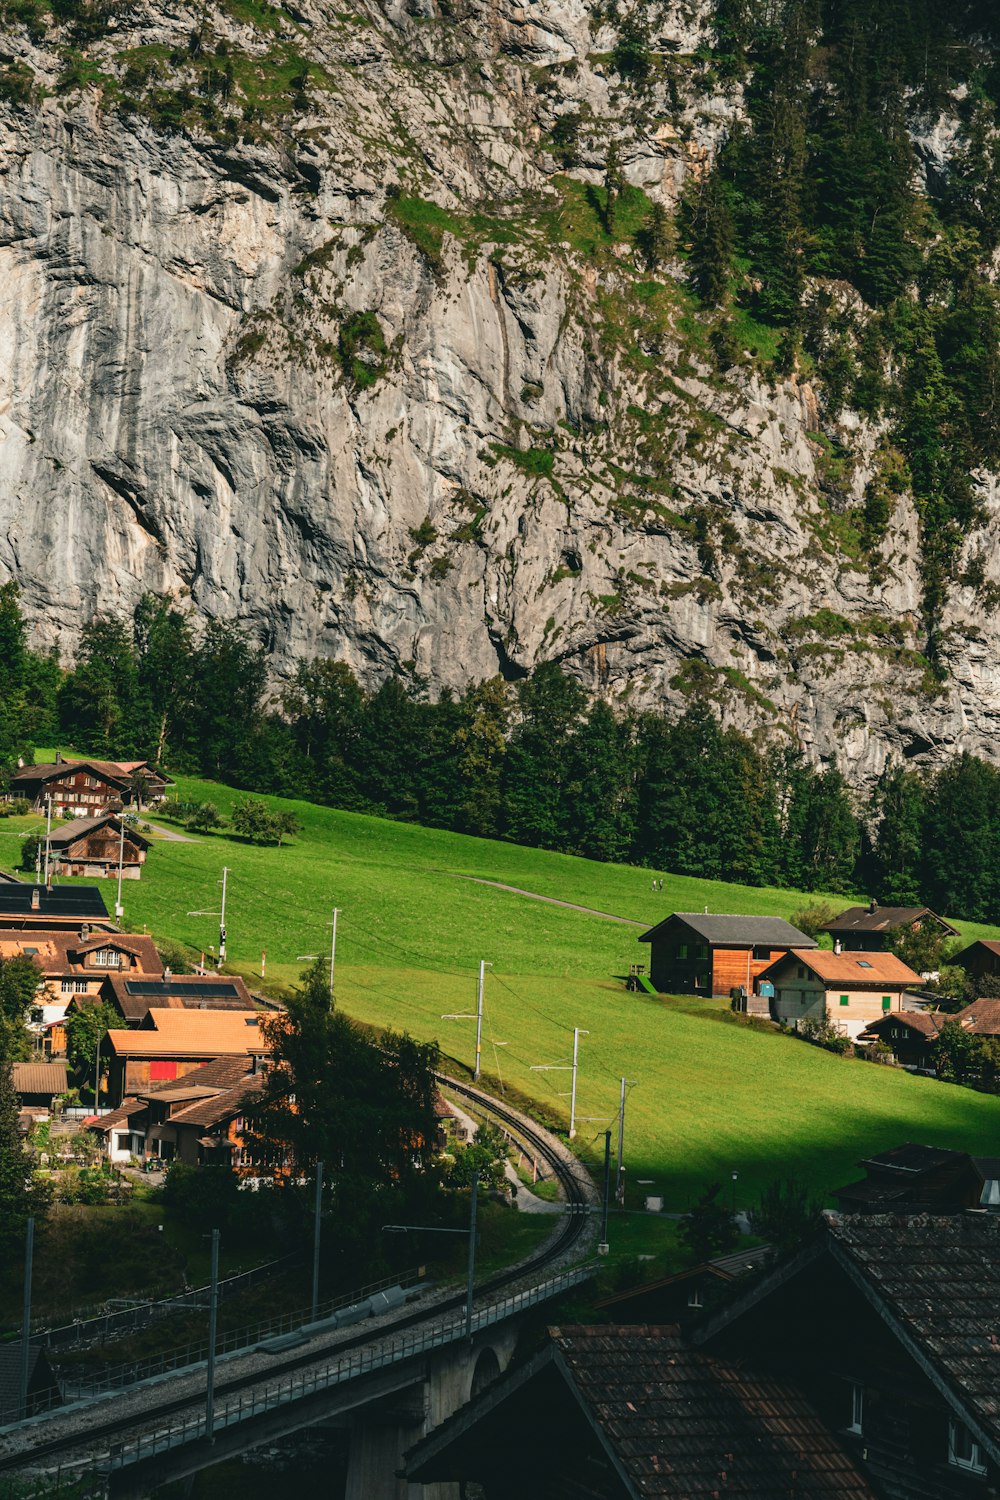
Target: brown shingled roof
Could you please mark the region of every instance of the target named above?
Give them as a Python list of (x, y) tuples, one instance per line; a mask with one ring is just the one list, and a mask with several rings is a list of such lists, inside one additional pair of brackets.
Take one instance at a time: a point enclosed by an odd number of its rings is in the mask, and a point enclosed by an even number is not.
[(256, 1012), (151, 1009), (146, 1018), (150, 1025), (134, 1030), (111, 1029), (107, 1034), (111, 1048), (118, 1057), (212, 1057), (257, 1054), (267, 1050), (260, 1032)]
[(846, 909), (820, 929), (832, 934), (848, 934), (853, 931), (884, 933), (889, 933), (911, 925), (915, 922), (928, 918), (946, 935), (957, 935), (957, 930), (927, 907), (917, 906), (906, 906), (890, 907), (876, 905), (874, 911), (868, 906), (856, 906)]
[(901, 1011), (889, 1013), (867, 1024), (866, 1031), (878, 1034), (885, 1024), (900, 1024), (929, 1038), (935, 1038), (940, 1032), (942, 1024), (955, 1018), (943, 1012), (931, 1011)]
[(976, 1035), (993, 1036), (1000, 1036), (1000, 998), (982, 998), (973, 1002), (947, 1019), (955, 1021), (964, 1029)]
[(810, 950), (794, 950), (768, 967), (761, 977), (770, 976), (790, 961), (806, 966), (825, 984), (861, 988), (887, 985), (899, 988), (921, 984), (920, 976), (907, 966), (893, 953), (873, 951), (867, 952), (842, 951), (838, 953), (829, 950), (814, 949)]
[(32, 1094), (55, 1095), (66, 1092), (68, 1085), (66, 1062), (13, 1062), (12, 1071), (14, 1088), (20, 1094)]

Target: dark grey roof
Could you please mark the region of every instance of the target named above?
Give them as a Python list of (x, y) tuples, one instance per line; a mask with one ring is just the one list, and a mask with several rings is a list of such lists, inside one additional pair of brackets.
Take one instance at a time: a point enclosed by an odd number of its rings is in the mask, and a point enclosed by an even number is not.
[(928, 908), (919, 906), (905, 907), (890, 907), (876, 906), (873, 913), (868, 906), (854, 906), (840, 913), (836, 918), (825, 924), (821, 930), (831, 933), (870, 932), (887, 933), (909, 925), (925, 917), (932, 919), (946, 934), (957, 935), (957, 930)]
[(12, 874), (0, 871), (0, 885), (20, 885), (24, 883)]
[[(0, 915), (34, 917), (41, 916), (95, 918), (108, 919), (108, 913), (100, 890), (91, 886), (63, 886), (48, 890), (26, 884), (5, 885), (0, 890)], [(37, 907), (32, 906), (32, 895), (37, 890), (39, 899)]]
[(966, 1153), (950, 1149), (934, 1147), (915, 1143), (907, 1143), (863, 1160), (860, 1164), (866, 1167), (912, 1174), (921, 1174), (949, 1162), (957, 1162), (968, 1158)]
[(679, 921), (713, 945), (741, 947), (763, 946), (773, 948), (799, 949), (818, 947), (816, 941), (778, 917), (738, 914), (713, 914), (676, 912), (640, 937), (638, 941), (649, 941), (653, 933), (658, 932), (670, 922)]

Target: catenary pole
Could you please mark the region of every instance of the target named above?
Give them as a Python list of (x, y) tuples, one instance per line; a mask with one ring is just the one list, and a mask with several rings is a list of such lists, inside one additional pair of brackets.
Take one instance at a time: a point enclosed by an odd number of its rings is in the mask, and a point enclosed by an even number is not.
[(471, 1187), (469, 1240), (466, 1303), (466, 1337), (471, 1341), (476, 1250), (477, 1218), (477, 1208), (479, 1173), (478, 1169), (473, 1171)]
[(117, 896), (115, 910), (116, 917), (120, 922), (123, 915), (122, 894), (124, 835), (125, 831), (124, 816), (120, 813), (120, 837), (117, 888)]
[(329, 977), (329, 986), (332, 998), (334, 991), (337, 924), (339, 909), (335, 907), (332, 910), (332, 932)]
[(206, 1396), (206, 1433), (210, 1442), (214, 1442), (215, 1368), (217, 1333), (218, 1297), (219, 1244), (220, 1232), (214, 1228), (211, 1232), (211, 1258), (208, 1347)]
[(486, 964), (484, 960), (480, 960), (477, 999), (477, 1021), (474, 1081), (479, 1081), (481, 1073), (481, 1060), (485, 970)]
[(28, 1217), (26, 1224), (22, 1321), (22, 1331), (20, 1355), (19, 1401), (18, 1408), (19, 1420), (24, 1420), (28, 1414), (29, 1359), (32, 1286), (34, 1228), (34, 1217)]
[(314, 1219), (311, 1314), (311, 1321), (316, 1322), (318, 1310), (320, 1267), (322, 1198), (324, 1171), (324, 1163), (320, 1160), (316, 1164)]
[(608, 1233), (611, 1158), (611, 1128), (605, 1130), (605, 1164), (603, 1210), (601, 1237), (597, 1253), (605, 1255), (609, 1252)]

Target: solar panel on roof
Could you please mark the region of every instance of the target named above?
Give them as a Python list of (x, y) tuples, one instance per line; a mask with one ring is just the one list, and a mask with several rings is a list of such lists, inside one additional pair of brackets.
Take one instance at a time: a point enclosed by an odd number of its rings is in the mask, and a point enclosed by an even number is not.
[(221, 982), (217, 984), (205, 985), (175, 981), (136, 981), (128, 980), (125, 987), (128, 994), (140, 997), (166, 997), (173, 996), (183, 998), (239, 998), (239, 992), (233, 983)]

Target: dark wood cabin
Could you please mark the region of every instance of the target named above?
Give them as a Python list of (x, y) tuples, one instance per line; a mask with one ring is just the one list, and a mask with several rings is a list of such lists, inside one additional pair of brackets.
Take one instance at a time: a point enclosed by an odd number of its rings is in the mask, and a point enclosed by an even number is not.
[(766, 967), (792, 949), (816, 948), (816, 942), (782, 919), (773, 917), (723, 914), (674, 913), (642, 935), (638, 941), (650, 944), (650, 979), (655, 989), (661, 993), (727, 996), (742, 986), (751, 991), (755, 979)]
[(1000, 977), (1000, 942), (989, 940), (978, 940), (956, 954), (950, 962), (965, 969), (967, 973), (977, 978)]
[(55, 762), (23, 767), (10, 777), (10, 797), (27, 798), (37, 810), (44, 810), (50, 797), (53, 815), (87, 818), (114, 808), (126, 807), (137, 803), (136, 789), (137, 779), (143, 783), (142, 803), (147, 806), (163, 801), (172, 781), (145, 761), (116, 762), (91, 759), (84, 760), (66, 759), (57, 751)]
[(67, 876), (91, 878), (117, 876), (120, 861), (123, 879), (139, 879), (151, 842), (135, 829), (110, 813), (91, 818), (77, 818), (53, 831), (49, 840), (50, 862), (57, 872)]
[(917, 932), (928, 926), (934, 927), (942, 937), (957, 936), (957, 930), (927, 907), (883, 907), (873, 901), (867, 906), (856, 906), (846, 909), (820, 930), (826, 932), (845, 949), (854, 952), (889, 951), (893, 941), (905, 932)]

